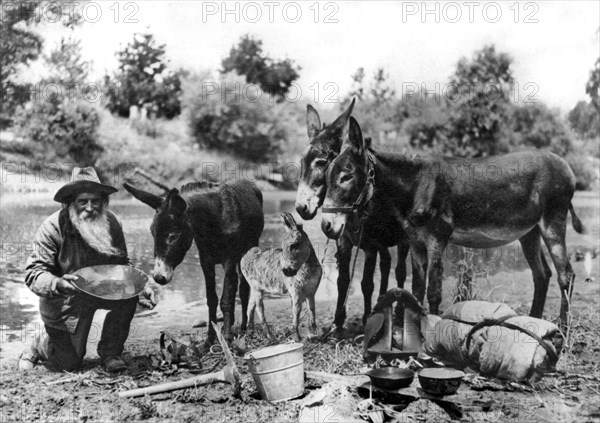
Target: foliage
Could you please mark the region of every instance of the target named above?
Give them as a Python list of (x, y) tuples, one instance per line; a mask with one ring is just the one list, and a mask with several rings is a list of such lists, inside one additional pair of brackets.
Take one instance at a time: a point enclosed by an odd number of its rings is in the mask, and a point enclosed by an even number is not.
[(566, 155), (565, 159), (570, 166), (574, 173), (576, 178), (576, 190), (588, 190), (592, 188), (597, 178), (596, 172), (592, 163), (591, 163), (586, 155), (578, 152), (572, 152)]
[(62, 37), (60, 42), (49, 54), (44, 56), (44, 62), (49, 71), (49, 75), (45, 78), (45, 82), (56, 82), (72, 84), (80, 84), (86, 82), (89, 73), (90, 63), (82, 59), (81, 50), (81, 41), (71, 37), (66, 38)]
[(130, 106), (147, 107), (158, 117), (172, 118), (180, 114), (181, 110), (180, 100), (182, 71), (174, 72), (168, 69), (165, 53), (165, 45), (158, 44), (153, 35), (148, 33), (142, 34), (136, 33), (132, 42), (116, 54), (119, 61), (118, 71), (112, 78), (105, 76), (105, 88), (107, 100), (107, 107), (111, 112), (123, 117), (129, 117)]
[(30, 146), (36, 160), (46, 162), (63, 159), (71, 160), (82, 166), (94, 164), (103, 149), (97, 142), (97, 130), (99, 123), (99, 116), (96, 110), (88, 104), (83, 102), (60, 102), (52, 99), (51, 101), (35, 102), (28, 103), (27, 107), (20, 107), (15, 117), (15, 124), (19, 135), (23, 137)]
[(486, 46), (481, 50), (476, 52), (472, 60), (462, 59), (458, 63), (457, 68), (451, 79), (446, 101), (453, 103), (450, 109), (449, 138), (453, 141), (449, 146), (452, 154), (463, 157), (476, 157), (493, 155), (507, 151), (507, 147), (503, 141), (506, 128), (505, 124), (509, 103), (509, 90), (514, 80), (510, 66), (512, 60), (506, 53), (497, 53), (494, 46)]
[(590, 96), (592, 103), (596, 109), (597, 112), (600, 113), (600, 60), (600, 56), (596, 62), (593, 70), (590, 72), (590, 76), (586, 86), (586, 93)]
[(244, 35), (240, 40), (237, 46), (232, 47), (228, 56), (222, 62), (222, 72), (226, 73), (234, 71), (238, 74), (245, 76), (246, 82), (259, 85), (263, 91), (275, 97), (277, 101), (283, 101), (292, 84), (299, 76), (298, 72), (300, 68), (296, 66), (292, 60), (287, 59), (279, 61), (274, 60), (265, 55), (262, 48), (262, 41), (255, 39), (248, 35)]
[(563, 157), (573, 149), (572, 144), (572, 140), (568, 130), (557, 112), (551, 110), (541, 103), (535, 103), (526, 105), (514, 107), (511, 111), (511, 145), (516, 148), (525, 147), (543, 148), (548, 149), (558, 155)]
[(569, 113), (567, 117), (569, 123), (574, 132), (582, 139), (600, 138), (600, 110), (596, 109), (592, 102), (579, 101), (573, 109)]
[[(238, 157), (257, 162), (265, 162), (276, 157), (287, 137), (287, 132), (279, 117), (282, 108), (285, 108), (285, 104), (277, 104), (262, 96), (255, 102), (232, 94), (224, 98), (220, 95), (209, 95), (199, 92), (207, 76), (194, 76), (185, 82), (185, 95), (184, 100), (188, 113), (191, 135), (201, 147), (234, 155)], [(221, 86), (234, 87), (241, 82), (242, 76), (231, 73), (222, 75)]]
[(65, 26), (72, 27), (82, 22), (79, 12), (80, 3), (57, 2), (53, 1), (49, 2), (38, 0), (2, 3), (2, 19), (0, 19), (0, 69), (2, 100), (0, 104), (0, 120), (3, 125), (9, 123), (17, 107), (29, 100), (29, 90), (27, 85), (23, 86), (14, 80), (20, 69), (38, 58), (41, 52), (43, 42), (41, 37), (33, 31), (33, 27), (40, 21), (42, 14), (38, 11), (44, 6), (44, 16), (49, 20), (60, 22)]
[(512, 59), (506, 53), (498, 53), (493, 46), (487, 46), (476, 52), (471, 60), (463, 58), (458, 62), (457, 67), (451, 78), (443, 97), (429, 96), (421, 93), (405, 100), (401, 108), (402, 114), (407, 117), (405, 128), (408, 134), (412, 146), (422, 148), (433, 153), (466, 157), (482, 157), (507, 152), (509, 148), (508, 141), (508, 118), (510, 114), (510, 102), (509, 91), (514, 80), (511, 68)]
[(399, 130), (403, 119), (397, 113), (396, 106), (398, 102), (396, 98), (396, 92), (389, 80), (389, 73), (383, 68), (377, 68), (371, 79), (367, 81), (364, 68), (360, 66), (352, 76), (353, 82), (349, 95), (340, 105), (340, 111), (345, 110), (349, 105), (352, 98), (356, 98), (359, 106), (355, 108), (353, 113), (360, 122), (364, 132), (373, 138), (374, 145), (382, 147), (390, 136), (394, 137)]
[(399, 111), (405, 117), (404, 130), (408, 136), (410, 145), (415, 148), (419, 149), (423, 149), (433, 154), (442, 155), (447, 153), (448, 138), (447, 129), (448, 120), (449, 120), (447, 107), (443, 101), (438, 97), (427, 95), (427, 93), (418, 93), (406, 97), (400, 106)]

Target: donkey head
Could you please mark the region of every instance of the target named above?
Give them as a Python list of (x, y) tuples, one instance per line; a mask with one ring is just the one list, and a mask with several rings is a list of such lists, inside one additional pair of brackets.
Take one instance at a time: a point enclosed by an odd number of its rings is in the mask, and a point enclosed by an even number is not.
[(371, 183), (373, 176), (373, 170), (370, 166), (368, 152), (370, 145), (370, 139), (364, 139), (358, 122), (350, 116), (349, 125), (348, 148), (344, 149), (332, 162), (327, 171), (326, 179), (327, 189), (323, 207), (343, 210), (323, 213), (321, 225), (323, 231), (327, 237), (337, 239), (349, 222), (349, 216), (354, 214), (350, 211), (360, 211), (365, 208), (373, 193), (373, 187)]
[(294, 276), (309, 257), (311, 250), (310, 241), (301, 224), (297, 224), (290, 213), (282, 213), (281, 216), (286, 232), (282, 242), (282, 253), (280, 262), (284, 275), (288, 277)]
[(165, 198), (143, 191), (125, 183), (123, 187), (136, 198), (156, 210), (150, 229), (154, 242), (154, 253), (155, 261), (152, 276), (157, 283), (165, 285), (172, 279), (174, 268), (182, 262), (193, 241), (193, 230), (186, 216), (187, 203), (179, 194), (178, 190), (174, 188), (170, 190)]
[(344, 136), (348, 130), (348, 120), (352, 112), (355, 102), (354, 98), (347, 110), (343, 113), (331, 124), (327, 126), (322, 124), (318, 112), (311, 106), (307, 105), (307, 124), (309, 140), (309, 147), (301, 158), (301, 169), (300, 180), (296, 200), (296, 210), (303, 219), (310, 220), (316, 215), (318, 207), (322, 205), (326, 190), (325, 175), (327, 168), (331, 162), (340, 152)]

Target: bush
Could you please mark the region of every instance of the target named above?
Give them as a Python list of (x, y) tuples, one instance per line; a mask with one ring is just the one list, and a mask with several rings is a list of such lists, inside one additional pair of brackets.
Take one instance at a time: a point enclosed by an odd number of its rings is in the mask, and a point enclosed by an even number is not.
[[(255, 92), (245, 94), (253, 98), (246, 98), (229, 91), (224, 99), (221, 93), (210, 95), (201, 92), (202, 85), (208, 80), (206, 76), (202, 77), (198, 76), (186, 81), (185, 86), (184, 104), (187, 109), (191, 135), (200, 147), (222, 152), (255, 162), (267, 162), (277, 157), (288, 135), (283, 122), (279, 119), (280, 109), (285, 109), (286, 104), (270, 102), (268, 96), (264, 93), (255, 101)], [(226, 87), (230, 90), (245, 86), (245, 81), (243, 77), (230, 73), (223, 75), (220, 87)]]
[(590, 190), (597, 179), (597, 175), (593, 165), (588, 159), (588, 157), (579, 153), (569, 153), (565, 158), (576, 176), (576, 190)]
[(31, 150), (35, 160), (47, 162), (52, 160), (67, 159), (77, 163), (81, 166), (93, 165), (103, 150), (98, 143), (97, 129), (100, 122), (99, 115), (95, 108), (86, 103), (80, 102), (75, 103), (52, 101), (43, 102), (30, 102), (24, 107), (19, 108), (15, 117), (15, 125), (18, 135), (24, 138)]
[(514, 107), (511, 111), (511, 144), (518, 148), (523, 146), (548, 149), (557, 155), (564, 156), (573, 150), (573, 141), (570, 132), (558, 114), (540, 103)]
[(161, 119), (156, 119), (157, 133), (156, 139), (145, 135), (141, 135), (131, 124), (129, 120), (112, 115), (107, 110), (102, 110), (99, 130), (101, 141), (105, 151), (99, 159), (97, 166), (107, 174), (113, 176), (113, 185), (119, 185), (130, 177), (132, 183), (161, 194), (161, 190), (146, 181), (140, 176), (134, 173), (135, 169), (139, 168), (167, 186), (176, 187), (183, 183), (198, 180), (221, 180), (213, 171), (216, 164), (220, 170), (224, 167), (223, 163), (232, 162), (230, 157), (199, 150), (195, 144), (190, 140), (187, 130), (187, 123), (180, 117), (171, 120)]

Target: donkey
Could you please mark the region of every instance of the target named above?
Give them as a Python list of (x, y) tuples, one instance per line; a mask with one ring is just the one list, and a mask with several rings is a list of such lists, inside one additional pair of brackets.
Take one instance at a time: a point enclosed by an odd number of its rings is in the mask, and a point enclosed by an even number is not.
[[(502, 246), (518, 239), (533, 273), (534, 295), (530, 315), (538, 318), (542, 317), (551, 272), (541, 249), (540, 239), (544, 240), (556, 268), (561, 295), (560, 322), (565, 325), (575, 275), (569, 262), (565, 241), (567, 213), (571, 213), (573, 227), (580, 234), (584, 229), (571, 204), (575, 188), (575, 176), (566, 162), (550, 152), (538, 150), (477, 159), (431, 158), (412, 160), (398, 154), (374, 152), (363, 138), (359, 124), (354, 118), (350, 118), (348, 147), (335, 158), (327, 170), (327, 190), (323, 206), (347, 210), (363, 192), (360, 208), (369, 214), (379, 209), (389, 210), (395, 217), (396, 223), (409, 237), (412, 252), (416, 252), (417, 260), (427, 261), (427, 297), (431, 313), (438, 314), (441, 300), (442, 256), (448, 242), (471, 248), (490, 248)], [(322, 229), (330, 239), (341, 236), (348, 221), (347, 213), (341, 212), (323, 214)]]
[(248, 317), (250, 327), (253, 328), (254, 312), (256, 308), (266, 336), (272, 340), (272, 336), (264, 316), (263, 293), (282, 294), (289, 293), (292, 303), (292, 315), (294, 331), (294, 335), (297, 341), (301, 340), (298, 328), (303, 301), (307, 301), (309, 312), (309, 329), (314, 337), (318, 334), (315, 317), (315, 294), (318, 288), (322, 275), (322, 267), (308, 237), (301, 224), (297, 224), (290, 212), (281, 214), (286, 233), (282, 241), (282, 248), (263, 248), (255, 247), (249, 250), (241, 261), (241, 272), (249, 283), (251, 290)]
[[(233, 324), (235, 299), (238, 283), (238, 270), (240, 259), (251, 248), (258, 245), (264, 225), (261, 192), (252, 182), (241, 180), (233, 183), (225, 183), (217, 185), (201, 182), (190, 183), (182, 186), (180, 191), (174, 188), (169, 191), (165, 198), (147, 192), (125, 183), (123, 187), (136, 198), (156, 210), (150, 230), (154, 239), (154, 250), (155, 262), (152, 276), (157, 283), (164, 285), (171, 281), (175, 267), (181, 263), (194, 240), (199, 252), (201, 265), (205, 278), (207, 302), (209, 311), (209, 321), (216, 322), (217, 306), (219, 301), (215, 285), (215, 265), (222, 264), (225, 270), (224, 285), (220, 305), (224, 320), (223, 335), (230, 342), (233, 338), (231, 328)], [(240, 280), (240, 295), (242, 306), (242, 316), (241, 331), (246, 330), (249, 287), (242, 274)], [(216, 335), (210, 324), (206, 344), (213, 344)]]
[[(373, 277), (378, 252), (380, 256), (381, 283), (379, 293), (380, 297), (387, 291), (388, 281), (391, 265), (391, 258), (388, 247), (398, 246), (398, 262), (395, 270), (398, 286), (403, 287), (406, 276), (406, 259), (409, 249), (409, 245), (401, 229), (393, 223), (391, 216), (383, 210), (381, 214), (368, 216), (364, 223), (363, 237), (358, 246), (358, 228), (344, 231), (344, 236), (337, 239), (337, 258), (339, 273), (337, 282), (338, 296), (334, 322), (335, 327), (341, 328), (346, 318), (345, 301), (350, 283), (350, 264), (353, 244), (365, 250), (365, 262), (361, 287), (364, 299), (363, 324), (371, 312), (371, 299), (374, 289)], [(349, 107), (330, 125), (322, 124), (318, 113), (311, 105), (307, 106), (307, 122), (309, 146), (301, 159), (301, 174), (296, 200), (296, 210), (303, 219), (308, 220), (314, 218), (325, 197), (326, 187), (325, 173), (330, 163), (340, 152), (344, 138), (348, 130), (348, 122), (355, 103), (354, 98)], [(424, 269), (413, 266), (413, 292), (420, 290), (424, 279)]]

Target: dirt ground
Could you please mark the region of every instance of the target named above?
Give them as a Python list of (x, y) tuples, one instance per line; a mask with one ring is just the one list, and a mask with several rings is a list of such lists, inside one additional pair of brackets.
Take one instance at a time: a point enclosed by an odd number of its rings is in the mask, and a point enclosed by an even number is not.
[[(159, 343), (160, 331), (165, 331), (182, 344), (201, 343), (205, 328), (192, 328), (192, 312), (176, 314), (160, 327), (150, 322), (152, 315), (144, 312), (134, 320), (135, 330), (127, 344), (129, 369), (119, 375), (108, 375), (99, 365), (93, 342), (88, 347), (90, 357), (82, 371), (74, 374), (51, 373), (42, 365), (27, 373), (15, 372), (18, 354), (24, 345), (23, 339), (3, 339), (1, 367), (0, 421), (104, 422), (141, 420), (151, 422), (174, 421), (297, 422), (302, 399), (275, 404), (262, 401), (242, 356), (244, 352), (267, 345), (258, 330), (251, 335), (236, 339), (233, 350), (243, 377), (242, 399), (233, 399), (231, 387), (224, 383), (133, 399), (119, 399), (118, 391), (189, 377), (223, 365), (219, 351), (204, 355), (200, 361), (188, 348), (179, 347), (162, 356)], [(487, 411), (464, 411), (461, 417), (454, 415), (456, 421), (543, 422), (600, 421), (600, 321), (597, 307), (600, 294), (600, 277), (596, 260), (593, 271), (595, 282), (584, 282), (581, 277), (573, 295), (573, 324), (570, 344), (559, 360), (558, 371), (545, 377), (534, 385), (488, 383), (492, 389), (476, 390), (467, 384), (461, 388), (462, 403), (469, 405), (487, 401), (491, 404)], [(359, 298), (352, 298), (348, 305), (349, 317), (344, 335), (319, 344), (305, 340), (305, 369), (348, 375), (364, 370), (360, 346), (354, 344), (354, 338), (362, 332)], [(502, 299), (520, 313), (527, 313), (532, 295), (532, 285), (528, 271), (495, 275), (486, 289), (496, 293), (492, 300)], [(267, 315), (273, 326), (279, 342), (291, 341), (289, 303), (287, 299), (267, 300)], [(325, 328), (331, 321), (335, 304), (331, 301), (316, 304), (319, 326)], [(558, 315), (559, 294), (557, 286), (551, 286), (545, 311), (548, 318)], [(403, 421), (427, 421), (432, 414), (406, 413)], [(307, 379), (305, 396), (319, 387), (323, 382)], [(574, 266), (579, 275), (584, 274), (581, 263), (577, 262)], [(434, 420), (443, 422), (451, 417), (445, 413)], [(452, 289), (453, 280), (445, 282), (445, 291)], [(328, 416), (315, 416), (315, 422)], [(302, 333), (307, 334), (307, 327), (303, 324)], [(184, 356), (178, 360), (177, 350)]]

